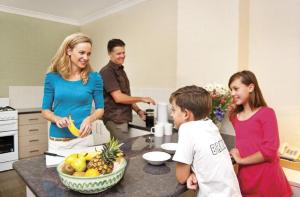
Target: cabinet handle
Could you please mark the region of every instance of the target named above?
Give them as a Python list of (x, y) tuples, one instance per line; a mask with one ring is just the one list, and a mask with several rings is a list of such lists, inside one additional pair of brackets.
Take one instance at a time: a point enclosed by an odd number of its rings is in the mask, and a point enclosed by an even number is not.
[(29, 153), (39, 152), (39, 150), (32, 150), (28, 152), (31, 152)]
[(30, 120), (28, 121), (38, 120), (38, 118), (31, 118), (27, 120)]
[(30, 129), (29, 132), (39, 131), (39, 129)]
[(30, 140), (29, 142), (38, 142), (40, 140), (36, 139), (32, 139), (34, 140)]

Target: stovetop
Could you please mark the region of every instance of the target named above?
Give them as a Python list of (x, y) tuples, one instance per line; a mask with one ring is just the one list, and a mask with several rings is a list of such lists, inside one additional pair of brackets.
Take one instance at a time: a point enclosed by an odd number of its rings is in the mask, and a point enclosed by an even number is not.
[(3, 106), (5, 107), (0, 107), (0, 112), (11, 111), (17, 111), (15, 109), (9, 106)]
[(1, 106), (0, 109), (0, 121), (13, 120), (17, 120), (18, 118), (18, 114), (17, 110), (9, 106)]

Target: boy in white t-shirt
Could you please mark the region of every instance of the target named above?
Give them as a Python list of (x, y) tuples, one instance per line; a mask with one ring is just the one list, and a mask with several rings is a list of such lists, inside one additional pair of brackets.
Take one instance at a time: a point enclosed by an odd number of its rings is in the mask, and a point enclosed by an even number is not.
[(203, 88), (195, 86), (186, 86), (172, 93), (170, 97), (170, 102), (172, 106), (172, 110), (171, 114), (174, 120), (175, 127), (179, 129), (178, 147), (172, 160), (177, 161), (176, 166), (176, 176), (178, 181), (182, 184), (186, 183), (188, 188), (196, 190), (199, 186), (198, 196), (221, 197), (240, 197), (241, 195), (238, 182), (233, 167), (231, 160), (230, 155), (217, 127), (215, 125), (211, 120), (207, 118), (212, 108), (212, 102), (210, 94)]

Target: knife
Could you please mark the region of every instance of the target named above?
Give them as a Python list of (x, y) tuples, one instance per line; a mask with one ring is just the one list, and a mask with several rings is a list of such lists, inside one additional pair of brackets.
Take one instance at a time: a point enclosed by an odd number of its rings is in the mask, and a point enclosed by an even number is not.
[(66, 157), (64, 156), (53, 153), (48, 152), (44, 152), (45, 155), (53, 156), (60, 157)]

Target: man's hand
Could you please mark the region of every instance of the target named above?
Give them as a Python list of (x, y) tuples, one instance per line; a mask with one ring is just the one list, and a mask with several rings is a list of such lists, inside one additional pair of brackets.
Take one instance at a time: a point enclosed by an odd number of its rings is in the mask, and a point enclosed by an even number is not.
[(139, 110), (137, 114), (138, 114), (141, 119), (145, 121), (146, 119), (146, 112), (142, 110)]
[(155, 105), (155, 101), (150, 97), (143, 97), (142, 102)]
[(197, 179), (194, 173), (190, 174), (190, 175), (187, 180), (186, 185), (187, 183), (187, 188), (192, 190), (196, 190), (198, 187)]

